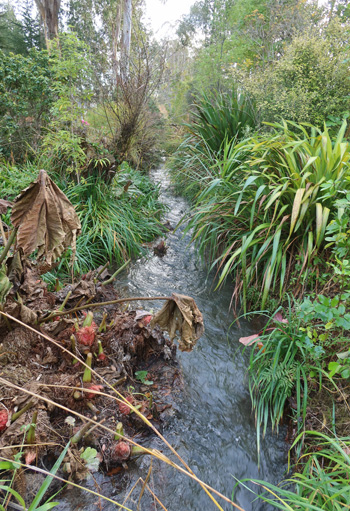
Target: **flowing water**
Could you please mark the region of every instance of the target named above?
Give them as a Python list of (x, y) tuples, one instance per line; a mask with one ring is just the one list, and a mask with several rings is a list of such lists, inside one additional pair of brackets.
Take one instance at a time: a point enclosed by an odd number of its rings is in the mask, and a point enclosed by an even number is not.
[[(259, 471), (256, 446), (256, 433), (251, 408), (246, 371), (249, 354), (242, 352), (242, 347), (238, 341), (239, 337), (255, 333), (257, 326), (247, 323), (231, 327), (234, 317), (229, 310), (231, 290), (229, 285), (218, 291), (212, 290), (212, 282), (198, 260), (193, 246), (188, 246), (189, 236), (183, 237), (183, 229), (167, 234), (168, 253), (162, 258), (150, 255), (135, 262), (118, 282), (118, 289), (122, 288), (125, 295), (136, 296), (168, 296), (173, 292), (193, 296), (204, 317), (205, 332), (192, 353), (177, 353), (183, 377), (184, 388), (176, 397), (176, 401), (164, 429), (164, 435), (199, 478), (227, 496), (231, 494), (236, 479), (256, 478), (278, 483), (282, 478), (286, 468), (287, 450), (283, 431), (278, 435), (268, 433), (262, 444)], [(151, 482), (158, 497), (168, 511), (204, 511), (217, 509), (197, 483), (155, 459), (152, 466)], [(103, 494), (122, 502), (138, 478), (146, 476), (151, 459), (146, 456), (129, 465), (129, 471), (122, 476), (118, 475), (114, 479), (97, 473), (95, 482), (91, 480), (86, 485), (92, 489), (98, 484)], [(166, 218), (173, 227), (177, 224), (189, 207), (183, 198), (175, 196), (165, 170), (161, 168), (153, 173), (153, 179), (161, 185), (162, 200), (169, 208)], [(70, 490), (63, 493), (58, 510), (98, 509), (97, 498), (79, 491)], [(240, 488), (236, 494), (236, 502), (246, 511), (264, 511), (270, 508), (261, 501), (253, 502), (254, 496), (247, 490)], [(153, 500), (144, 495), (141, 510), (146, 511), (161, 509), (159, 505), (154, 508)], [(158, 439), (154, 438), (149, 446), (168, 453)], [(104, 511), (115, 509), (114, 505), (104, 501), (101, 506)], [(159, 309), (159, 302), (147, 302), (146, 307)], [(137, 508), (129, 498), (126, 505), (133, 509)], [(233, 509), (230, 505), (223, 503), (223, 510)]]

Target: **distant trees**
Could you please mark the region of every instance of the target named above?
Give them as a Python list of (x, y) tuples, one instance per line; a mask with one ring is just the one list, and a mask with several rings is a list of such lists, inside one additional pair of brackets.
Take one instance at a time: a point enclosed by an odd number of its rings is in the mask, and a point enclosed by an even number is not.
[[(193, 5), (188, 16), (183, 17), (178, 30), (179, 41), (186, 46), (192, 46), (192, 90), (231, 90), (233, 85), (245, 91), (257, 107), (261, 121), (275, 121), (283, 117), (300, 122), (306, 121), (321, 126), (325, 120), (336, 119), (340, 122), (350, 109), (350, 75), (349, 71), (350, 45), (350, 19), (349, 2), (345, 0), (330, 0), (328, 5), (319, 6), (315, 1), (306, 2), (297, 0), (200, 0)], [(181, 83), (175, 85), (181, 93)]]

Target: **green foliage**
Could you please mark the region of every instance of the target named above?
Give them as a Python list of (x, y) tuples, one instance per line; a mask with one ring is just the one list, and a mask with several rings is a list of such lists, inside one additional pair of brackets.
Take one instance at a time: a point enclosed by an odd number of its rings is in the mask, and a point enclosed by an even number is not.
[[(107, 185), (103, 179), (91, 176), (77, 184), (70, 182), (57, 183), (75, 207), (81, 221), (82, 229), (81, 235), (77, 239), (77, 247), (74, 265), (74, 271), (79, 274), (88, 272), (91, 268), (95, 268), (108, 260), (120, 264), (131, 257), (144, 253), (143, 244), (151, 241), (162, 232), (159, 220), (160, 216), (164, 210), (164, 206), (159, 201), (159, 187), (155, 186), (148, 178), (124, 164), (114, 179), (111, 185)], [(46, 279), (53, 283), (57, 274), (61, 277), (68, 277), (71, 273), (71, 254), (68, 250), (61, 260), (55, 274), (46, 274)]]
[(16, 17), (13, 7), (9, 3), (1, 2), (0, 5), (0, 49), (6, 53), (11, 52), (25, 54), (27, 49), (26, 47), (22, 24)]
[(222, 153), (224, 140), (232, 143), (240, 140), (256, 127), (256, 119), (254, 107), (249, 101), (247, 97), (233, 88), (231, 94), (217, 92), (205, 93), (196, 96), (194, 104), (195, 108), (192, 117), (191, 123), (186, 125), (187, 130), (193, 136), (193, 142), (199, 141), (207, 144), (214, 155)]
[(140, 381), (142, 384), (149, 385), (153, 385), (153, 381), (151, 381), (147, 380), (148, 371), (147, 370), (143, 371), (142, 370), (140, 371), (135, 371), (135, 375), (136, 379)]
[[(313, 443), (310, 448), (299, 461), (301, 465), (301, 471), (295, 472), (278, 486), (259, 480), (251, 481), (265, 489), (265, 493), (256, 494), (257, 498), (270, 504), (274, 508), (286, 511), (308, 510), (319, 511), (342, 511), (350, 506), (349, 466), (350, 462), (349, 453), (350, 438), (343, 438), (331, 437), (315, 431), (307, 431), (301, 435), (306, 435), (311, 441), (316, 440), (318, 445), (315, 453)], [(245, 484), (248, 480), (237, 482), (236, 486), (242, 484), (247, 488)], [(293, 447), (301, 440), (299, 435), (294, 442)]]
[(305, 298), (298, 309), (298, 316), (307, 324), (311, 324), (312, 321), (324, 322), (326, 331), (337, 329), (350, 330), (350, 313), (346, 313), (349, 297), (349, 293), (345, 293), (341, 295), (337, 295), (332, 298), (321, 295), (317, 295), (317, 300), (312, 300), (309, 298)]
[(50, 46), (50, 63), (54, 80), (51, 85), (55, 92), (56, 96), (56, 100), (52, 107), (53, 120), (51, 126), (60, 128), (64, 125), (68, 123), (70, 127), (81, 126), (81, 118), (83, 117), (85, 105), (89, 102), (92, 96), (91, 83), (90, 52), (88, 46), (78, 39), (74, 33), (67, 33), (61, 34), (59, 42), (53, 39)]
[(50, 121), (50, 110), (54, 99), (52, 87), (53, 76), (49, 63), (48, 52), (31, 49), (28, 56), (16, 55), (11, 53), (7, 55), (0, 50), (0, 153), (6, 157), (23, 161), (28, 153), (37, 149), (40, 140), (41, 130)]
[(350, 329), (350, 314), (346, 312), (348, 309), (350, 292), (330, 298), (320, 295), (314, 301), (307, 297), (300, 303), (295, 303), (293, 309), (289, 306), (288, 319), (284, 319), (279, 311), (268, 321), (261, 333), (240, 340), (243, 344), (252, 346), (248, 371), (249, 375), (249, 387), (256, 418), (258, 449), (260, 449), (260, 437), (265, 434), (269, 420), (273, 429), (277, 427), (284, 413), (287, 401), (293, 394), (296, 398), (296, 409), (294, 418), (300, 431), (306, 416), (308, 397), (308, 379), (319, 376), (321, 386), (322, 375), (328, 377), (336, 387), (333, 377), (350, 378), (350, 354), (349, 350), (337, 354), (334, 361), (334, 347), (343, 341), (348, 345), (348, 339), (343, 338)]
[(0, 197), (7, 199), (12, 201), (22, 190), (28, 187), (30, 183), (36, 179), (38, 174), (38, 169), (32, 164), (28, 162), (25, 166), (18, 166), (6, 164), (0, 162)]
[[(105, 264), (106, 260), (115, 261), (119, 264), (133, 256), (137, 256), (145, 252), (141, 244), (151, 241), (162, 233), (161, 225), (159, 221), (165, 207), (159, 200), (159, 187), (153, 184), (149, 178), (132, 169), (124, 162), (111, 184), (106, 184), (104, 178), (98, 176), (98, 170), (87, 178), (82, 178), (79, 184), (72, 181), (68, 175), (63, 179), (58, 176), (52, 177), (75, 207), (82, 223), (82, 233), (77, 239), (77, 250), (74, 268), (75, 273), (85, 273), (101, 264)], [(0, 197), (12, 200), (37, 177), (37, 168), (33, 165), (28, 163), (25, 167), (0, 166)], [(55, 273), (46, 274), (45, 279), (54, 284), (56, 276), (67, 277), (71, 274), (70, 249), (61, 259), (58, 267)]]
[(197, 95), (192, 122), (185, 125), (187, 134), (182, 142), (170, 160), (169, 165), (173, 173), (176, 186), (191, 198), (195, 197), (199, 191), (204, 189), (209, 185), (211, 178), (216, 179), (221, 175), (232, 176), (240, 164), (246, 157), (246, 151), (241, 151), (241, 144), (234, 144), (249, 133), (256, 125), (254, 106), (250, 103), (244, 95), (233, 89), (230, 94), (222, 93), (212, 93)]
[(344, 198), (335, 201), (335, 206), (337, 209), (337, 214), (326, 227), (325, 239), (328, 243), (327, 247), (331, 246), (335, 257), (342, 260), (350, 258), (350, 193), (346, 193)]
[(308, 122), (321, 128), (325, 120), (339, 119), (340, 123), (347, 116), (350, 105), (350, 83), (348, 71), (349, 46), (344, 45), (344, 40), (348, 40), (350, 27), (335, 20), (320, 34), (319, 28), (296, 35), (290, 43), (284, 49), (282, 56), (269, 64), (267, 68), (256, 68), (253, 72), (238, 70), (236, 76), (246, 92), (255, 100), (260, 117), (264, 121), (274, 122), (282, 117), (299, 122)]
[(250, 139), (237, 145), (232, 152), (228, 161), (221, 159), (221, 164), (206, 170), (212, 177), (201, 180), (201, 186), (205, 185), (197, 200), (187, 228), (203, 257), (208, 256), (217, 264), (220, 272), (219, 285), (230, 275), (235, 275), (234, 297), (253, 284), (260, 287), (262, 308), (271, 292), (282, 295), (287, 285), (289, 276), (295, 267), (295, 258), (298, 254), (302, 262), (297, 280), (302, 279), (305, 269), (312, 267), (316, 254), (324, 254), (325, 234), (328, 223), (336, 214), (338, 210), (336, 201), (341, 198), (344, 190), (350, 188), (350, 146), (343, 138), (346, 126), (343, 125), (335, 141), (331, 140), (327, 128), (322, 132), (313, 127), (309, 132), (303, 126), (284, 123), (272, 125), (278, 131), (272, 136)]
[(259, 336), (259, 351), (251, 350), (250, 359), (248, 370), (249, 376), (249, 387), (256, 423), (258, 452), (260, 452), (260, 438), (265, 435), (269, 420), (273, 428), (277, 428), (282, 418), (288, 398), (296, 388), (297, 400), (296, 416), (300, 426), (305, 417), (308, 394), (307, 376), (305, 368), (308, 360), (318, 363), (319, 354), (305, 333), (299, 330), (300, 321), (293, 318), (290, 310), (287, 324), (278, 322), (276, 327), (271, 327), (270, 320)]

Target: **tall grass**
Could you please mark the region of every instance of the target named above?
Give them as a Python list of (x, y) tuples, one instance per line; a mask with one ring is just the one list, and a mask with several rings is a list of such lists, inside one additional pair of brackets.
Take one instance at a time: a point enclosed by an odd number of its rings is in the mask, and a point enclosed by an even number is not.
[[(75, 207), (81, 221), (82, 229), (81, 234), (77, 239), (77, 248), (74, 263), (74, 272), (79, 273), (84, 273), (108, 261), (114, 261), (119, 264), (131, 257), (146, 253), (143, 244), (162, 234), (162, 227), (159, 220), (165, 208), (159, 199), (159, 186), (153, 184), (147, 176), (133, 170), (125, 164), (115, 177), (113, 183), (108, 185), (99, 176), (91, 176), (77, 184), (71, 180), (54, 176), (54, 179)], [(12, 199), (24, 188), (37, 177), (37, 168), (28, 165), (20, 169), (13, 167), (7, 167), (1, 168), (0, 173), (4, 177), (0, 185), (1, 197), (7, 197)], [(71, 252), (69, 249), (60, 260), (59, 264), (55, 271), (46, 274), (45, 279), (54, 282), (56, 275), (63, 278), (71, 275)]]
[[(264, 493), (257, 495), (257, 499), (267, 502), (274, 508), (286, 511), (308, 510), (317, 511), (343, 511), (350, 508), (350, 487), (349, 483), (350, 469), (350, 437), (343, 438), (331, 437), (322, 433), (313, 431), (308, 431), (304, 434), (317, 440), (316, 452), (311, 450), (303, 455), (299, 462), (300, 471), (296, 472), (290, 477), (277, 486), (267, 482), (253, 479), (254, 483), (265, 489)], [(297, 437), (294, 444), (299, 441), (301, 437)], [(244, 480), (240, 483), (247, 487)]]
[[(71, 184), (63, 185), (63, 190), (76, 209), (82, 225), (82, 233), (77, 239), (77, 247), (74, 266), (77, 273), (83, 273), (109, 260), (120, 264), (127, 259), (146, 253), (143, 244), (162, 234), (161, 225), (159, 221), (161, 215), (164, 211), (164, 207), (159, 200), (159, 187), (155, 185), (146, 177), (128, 167), (117, 175), (112, 185), (106, 185), (102, 179), (91, 177), (78, 184)], [(57, 271), (69, 274), (70, 268), (70, 254), (68, 250)]]
[[(280, 313), (269, 320), (257, 339), (250, 339), (256, 343), (251, 349), (248, 369), (249, 379), (249, 388), (253, 409), (255, 414), (258, 454), (260, 450), (261, 436), (265, 435), (269, 422), (273, 429), (278, 429), (290, 397), (295, 394), (296, 400), (295, 418), (299, 429), (303, 427), (308, 399), (308, 375), (311, 367), (317, 372), (320, 367), (320, 358), (324, 351), (321, 346), (315, 345), (311, 342), (300, 318), (292, 313), (291, 303), (289, 307), (288, 318), (283, 320)], [(279, 321), (274, 318), (280, 316)]]
[(231, 148), (227, 159), (223, 158), (214, 165), (206, 168), (207, 176), (194, 177), (201, 191), (197, 198), (187, 229), (192, 232), (192, 241), (196, 243), (202, 257), (209, 257), (218, 269), (219, 285), (231, 274), (235, 281), (233, 295), (238, 297), (244, 286), (258, 286), (261, 293), (261, 305), (263, 308), (270, 293), (275, 293), (281, 298), (286, 289), (290, 275), (296, 268), (296, 262), (300, 267), (296, 280), (302, 279), (307, 269), (311, 268), (317, 255), (328, 256), (324, 251), (326, 226), (337, 213), (336, 201), (350, 188), (350, 145), (344, 138), (346, 122), (341, 128), (336, 139), (332, 140), (326, 127), (321, 131), (314, 128), (284, 122), (273, 126), (275, 132), (268, 136), (248, 139)]
[(243, 94), (233, 89), (231, 94), (215, 92), (199, 95), (195, 98), (192, 115), (192, 121), (184, 126), (186, 133), (184, 139), (169, 161), (168, 165), (174, 176), (174, 182), (178, 191), (192, 199), (203, 189), (212, 177), (212, 172), (220, 175), (220, 169), (223, 165), (227, 174), (232, 172), (245, 156), (237, 152), (236, 143), (256, 128), (256, 117), (254, 107)]

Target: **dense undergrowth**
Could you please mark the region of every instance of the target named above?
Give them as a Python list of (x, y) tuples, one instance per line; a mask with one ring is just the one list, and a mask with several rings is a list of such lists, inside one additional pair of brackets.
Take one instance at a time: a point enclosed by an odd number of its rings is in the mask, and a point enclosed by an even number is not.
[[(156, 237), (162, 234), (161, 216), (164, 211), (164, 206), (159, 200), (159, 187), (151, 182), (149, 178), (132, 169), (124, 163), (110, 184), (105, 183), (100, 177), (91, 175), (78, 184), (71, 180), (57, 178), (56, 182), (75, 207), (81, 222), (81, 234), (77, 239), (76, 250), (74, 260), (74, 273), (78, 275), (104, 264), (108, 261), (121, 265), (126, 260), (144, 253), (143, 244), (151, 241)], [(12, 201), (20, 191), (36, 178), (37, 173), (36, 166), (28, 164), (20, 167), (1, 165), (0, 170), (0, 196)], [(54, 284), (56, 278), (63, 279), (70, 277), (72, 271), (71, 262), (72, 250), (67, 250), (54, 269), (43, 278)]]
[(216, 279), (218, 287), (226, 280), (232, 283), (233, 305), (244, 310), (262, 308), (268, 319), (262, 331), (240, 340), (250, 352), (248, 371), (250, 393), (256, 421), (258, 450), (268, 427), (276, 428), (289, 415), (290, 436), (294, 441), (291, 452), (295, 473), (279, 487), (256, 480), (267, 491), (257, 496), (279, 509), (342, 509), (349, 504), (348, 480), (349, 476), (348, 453), (349, 430), (347, 417), (349, 408), (347, 391), (350, 375), (349, 333), (350, 329), (350, 213), (350, 145), (345, 136), (348, 124), (344, 121), (338, 130), (285, 121), (262, 126), (254, 125), (253, 107), (239, 95), (217, 94), (196, 102), (193, 121), (185, 126), (187, 135), (168, 163), (177, 189), (191, 200), (192, 207), (185, 228), (209, 269), (216, 269)]

